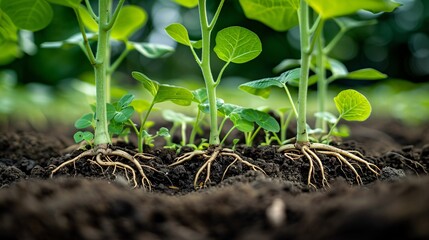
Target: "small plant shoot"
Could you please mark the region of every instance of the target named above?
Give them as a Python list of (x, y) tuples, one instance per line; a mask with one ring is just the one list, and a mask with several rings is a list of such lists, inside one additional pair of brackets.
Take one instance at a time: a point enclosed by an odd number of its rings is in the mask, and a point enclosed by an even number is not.
[[(297, 130), (296, 143), (283, 145), (279, 150), (284, 153), (287, 158), (292, 159), (296, 158), (294, 151), (298, 150), (311, 163), (307, 181), (309, 185), (315, 186), (311, 181), (315, 163), (319, 166), (322, 176), (322, 186), (328, 186), (322, 162), (315, 152), (334, 156), (341, 162), (347, 165), (356, 174), (356, 179), (360, 184), (361, 180), (355, 168), (348, 162), (348, 158), (364, 164), (371, 171), (378, 175), (379, 170), (377, 166), (349, 152), (324, 144), (310, 142), (307, 120), (307, 89), (310, 84), (318, 82), (318, 98), (320, 115), (324, 116), (327, 93), (326, 67), (333, 73), (330, 81), (349, 76), (361, 79), (378, 79), (386, 77), (377, 71), (370, 69), (359, 70), (350, 74), (340, 62), (333, 60), (329, 61), (327, 56), (343, 35), (350, 28), (366, 25), (347, 20), (339, 23), (341, 29), (339, 33), (325, 49), (323, 30), (325, 21), (355, 13), (360, 10), (365, 10), (373, 12), (391, 12), (400, 5), (394, 1), (386, 0), (379, 1), (367, 0), (362, 1), (358, 0), (349, 1), (335, 0), (299, 0), (291, 1), (285, 0), (281, 1), (269, 0), (239, 0), (245, 13), (249, 18), (257, 20), (278, 31), (285, 31), (298, 24), (300, 35), (300, 45), (301, 57), (299, 61), (289, 60), (283, 64), (282, 68), (276, 68), (281, 70), (295, 66), (300, 66), (300, 73), (298, 85)], [(365, 97), (353, 90), (347, 90), (336, 97), (335, 102), (340, 114), (338, 119), (363, 120), (369, 116), (370, 106)], [(257, 82), (255, 86), (250, 87), (246, 85), (240, 87), (253, 94), (266, 94), (266, 90), (255, 90), (261, 82)], [(321, 117), (317, 125), (325, 133), (326, 117)], [(292, 19), (289, 24), (278, 24), (284, 22), (285, 18)], [(313, 18), (310, 13), (310, 6), (317, 15)], [(314, 77), (310, 77), (310, 69), (317, 73)]]

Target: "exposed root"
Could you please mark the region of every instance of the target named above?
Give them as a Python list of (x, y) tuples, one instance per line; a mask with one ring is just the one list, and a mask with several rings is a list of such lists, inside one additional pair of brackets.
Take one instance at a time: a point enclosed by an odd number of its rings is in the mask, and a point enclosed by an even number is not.
[[(408, 158), (398, 153), (394, 152), (390, 152), (388, 155), (390, 158), (390, 156), (394, 156), (399, 159), (400, 162), (407, 167), (415, 172), (418, 177), (419, 174), (417, 170), (419, 167), (425, 173), (423, 174), (428, 174), (427, 170), (426, 170), (425, 166), (418, 162), (414, 160)], [(414, 167), (413, 167), (406, 163), (408, 162), (414, 165)]]
[[(255, 171), (259, 171), (266, 174), (263, 169), (245, 160), (232, 150), (224, 148), (216, 148), (214, 151), (210, 152), (206, 150), (202, 151), (202, 150), (186, 153), (182, 156), (177, 158), (175, 162), (168, 166), (175, 166), (192, 159), (197, 156), (202, 156), (205, 161), (203, 165), (199, 168), (195, 176), (193, 184), (195, 189), (201, 188), (206, 186), (208, 182), (210, 182), (211, 171), (211, 167), (213, 163), (217, 158), (219, 156), (227, 156), (235, 158), (225, 169), (222, 176), (222, 180), (223, 180), (227, 172), (231, 166), (238, 162), (240, 162), (249, 167)], [(205, 170), (206, 174), (204, 181), (199, 184), (198, 181), (201, 175)]]
[[(361, 177), (356, 169), (350, 160), (354, 160), (355, 162), (360, 163), (364, 165), (372, 172), (376, 175), (379, 175), (380, 169), (374, 164), (367, 161), (363, 158), (362, 154), (356, 151), (348, 151), (337, 148), (329, 145), (317, 143), (312, 143), (308, 145), (288, 144), (283, 146), (278, 149), (278, 152), (284, 152), (285, 157), (290, 158), (288, 159), (296, 160), (298, 156), (304, 156), (309, 162), (310, 167), (308, 172), (307, 183), (309, 186), (316, 187), (311, 180), (314, 174), (314, 161), (319, 167), (321, 172), (322, 178), (322, 183), (323, 187), (329, 187), (324, 168), (323, 164), (321, 160), (316, 154), (323, 154), (333, 156), (340, 162), (342, 167), (343, 162), (348, 168), (352, 170), (355, 175), (358, 184), (363, 184)], [(300, 154), (296, 154), (299, 150)]]
[[(156, 171), (155, 169), (147, 165), (143, 165), (138, 162), (137, 157), (147, 159), (151, 159), (147, 156), (142, 154), (137, 154), (133, 156), (126, 152), (122, 150), (116, 150), (100, 148), (96, 150), (93, 149), (85, 151), (74, 158), (66, 161), (61, 164), (51, 171), (50, 178), (58, 171), (64, 167), (71, 164), (75, 167), (75, 163), (80, 160), (83, 159), (87, 160), (103, 169), (103, 167), (113, 167), (113, 173), (115, 175), (116, 169), (120, 169), (124, 170), (125, 175), (128, 181), (133, 183), (133, 187), (137, 187), (138, 183), (136, 173), (136, 171), (131, 165), (116, 161), (113, 161), (111, 157), (119, 157), (127, 160), (132, 163), (133, 166), (136, 167), (141, 176), (141, 183), (142, 187), (151, 190), (151, 183), (144, 172), (143, 167)], [(132, 177), (130, 179), (127, 175), (131, 173)]]

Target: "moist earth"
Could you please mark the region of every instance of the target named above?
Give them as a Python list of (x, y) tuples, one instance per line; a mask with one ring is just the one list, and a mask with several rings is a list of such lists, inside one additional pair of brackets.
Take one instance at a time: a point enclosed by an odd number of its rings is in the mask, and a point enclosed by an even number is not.
[[(243, 159), (262, 168), (265, 173), (253, 170), (244, 164), (238, 162), (228, 168), (227, 173), (223, 176), (225, 170), (235, 158), (230, 156), (219, 156), (211, 167), (210, 181), (202, 188), (206, 172), (202, 172), (194, 189), (194, 176), (205, 161), (201, 155), (179, 165), (170, 167), (177, 157), (193, 149), (183, 148), (179, 151), (157, 147), (144, 149), (146, 154), (152, 159), (140, 159), (146, 174), (153, 186), (150, 191), (140, 185), (133, 189), (129, 182), (130, 174), (121, 169), (101, 167), (90, 157), (64, 167), (51, 177), (51, 171), (60, 164), (80, 154), (84, 150), (64, 151), (71, 145), (69, 133), (63, 130), (45, 131), (3, 129), (0, 138), (0, 239), (216, 239), (429, 239), (429, 177), (426, 172), (429, 162), (429, 124), (413, 127), (391, 120), (374, 120), (360, 125), (351, 125), (353, 137), (333, 145), (342, 149), (360, 151), (366, 160), (377, 165), (381, 171), (379, 177), (364, 167), (355, 165), (362, 179), (362, 184), (358, 184), (356, 177), (352, 171), (333, 157), (320, 156), (325, 168), (329, 186), (322, 186), (320, 169), (316, 167), (312, 182), (317, 188), (306, 185), (310, 163), (304, 158), (292, 160), (277, 152), (278, 146), (237, 147), (235, 152)], [(111, 147), (134, 154), (135, 149), (133, 145), (120, 142)], [(111, 161), (126, 161), (112, 157)]]

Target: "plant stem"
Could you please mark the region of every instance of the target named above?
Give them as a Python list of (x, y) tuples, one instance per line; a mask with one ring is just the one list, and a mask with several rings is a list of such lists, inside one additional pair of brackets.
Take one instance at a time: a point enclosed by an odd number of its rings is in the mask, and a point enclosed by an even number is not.
[(154, 106), (155, 102), (153, 100), (151, 104), (148, 109), (145, 115), (141, 122), (138, 137), (138, 149), (139, 153), (142, 153), (143, 151), (143, 135), (144, 127), (148, 118), (148, 117)]
[[(317, 68), (317, 75), (318, 79), (317, 86), (318, 84), (317, 90), (317, 94), (318, 112), (322, 113), (326, 111), (326, 105), (327, 93), (328, 83), (326, 77), (325, 65), (326, 63), (326, 56), (323, 51), (324, 47), (324, 39), (323, 34), (319, 34), (317, 41), (317, 52), (316, 56)], [(322, 129), (322, 133), (326, 133), (328, 128), (327, 122), (324, 118), (320, 117), (316, 119), (316, 128)]]
[(217, 124), (217, 117), (216, 94), (216, 83), (213, 77), (210, 64), (210, 49), (211, 31), (215, 23), (215, 18), (211, 23), (209, 27), (206, 11), (206, 0), (199, 0), (199, 12), (201, 29), (202, 37), (202, 51), (200, 67), (204, 78), (206, 87), (209, 104), (210, 118), (210, 133), (209, 144), (216, 145), (220, 143), (219, 136), (219, 130)]
[(299, 87), (298, 98), (298, 105), (297, 128), (297, 144), (306, 144), (309, 142), (307, 128), (306, 111), (307, 103), (307, 97), (309, 70), (309, 66), (311, 51), (310, 53), (309, 14), (309, 9), (307, 4), (305, 0), (300, 0), (300, 8), (298, 14), (299, 20), (300, 34), (301, 56), (301, 67)]
[(96, 147), (104, 147), (111, 142), (111, 140), (108, 131), (107, 110), (106, 107), (107, 99), (106, 92), (106, 88), (107, 82), (106, 81), (108, 65), (109, 64), (108, 57), (111, 54), (108, 54), (109, 46), (109, 40), (110, 30), (105, 28), (109, 21), (111, 5), (111, 0), (99, 0), (99, 29), (97, 50), (96, 57), (96, 61), (94, 67), (95, 72), (96, 94), (96, 125), (94, 142)]

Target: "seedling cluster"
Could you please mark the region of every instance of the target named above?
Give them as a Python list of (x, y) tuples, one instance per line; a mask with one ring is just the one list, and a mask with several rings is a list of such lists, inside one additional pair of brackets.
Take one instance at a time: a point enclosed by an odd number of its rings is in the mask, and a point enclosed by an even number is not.
[[(377, 175), (379, 171), (377, 166), (365, 160), (360, 154), (339, 149), (329, 145), (332, 136), (344, 134), (336, 127), (341, 119), (349, 121), (365, 121), (371, 113), (371, 106), (365, 96), (352, 89), (342, 91), (333, 99), (338, 112), (337, 116), (326, 111), (328, 84), (338, 79), (350, 79), (369, 80), (386, 78), (384, 74), (370, 68), (349, 72), (342, 62), (330, 57), (330, 53), (345, 33), (351, 29), (375, 24), (375, 20), (359, 21), (344, 17), (360, 10), (375, 12), (390, 12), (400, 5), (390, 0), (239, 0), (246, 17), (262, 22), (276, 31), (286, 31), (293, 27), (299, 27), (301, 59), (287, 59), (274, 68), (280, 75), (243, 83), (239, 88), (247, 93), (268, 99), (273, 87), (282, 88), (285, 92), (285, 105), (277, 109), (272, 108), (274, 115), (261, 110), (235, 105), (217, 97), (217, 89), (228, 66), (232, 64), (243, 64), (256, 58), (262, 52), (262, 44), (257, 34), (248, 29), (238, 26), (232, 26), (213, 32), (226, 0), (220, 0), (212, 17), (208, 14), (206, 0), (174, 0), (180, 5), (190, 8), (198, 7), (201, 39), (191, 40), (186, 27), (179, 23), (173, 23), (165, 29), (168, 35), (178, 43), (187, 46), (201, 72), (206, 87), (192, 91), (183, 87), (160, 83), (137, 71), (130, 74), (152, 95), (150, 100), (137, 99), (129, 93), (113, 103), (110, 96), (110, 81), (112, 74), (131, 51), (135, 50), (150, 58), (159, 58), (171, 53), (173, 49), (163, 45), (133, 42), (129, 38), (145, 24), (147, 16), (144, 10), (138, 6), (124, 5), (125, 0), (121, 0), (114, 6), (111, 0), (98, 0), (94, 7), (89, 0), (37, 0), (16, 0), (0, 2), (2, 26), (13, 34), (18, 28), (34, 31), (41, 29), (48, 25), (52, 17), (51, 3), (70, 8), (74, 11), (80, 32), (63, 41), (44, 43), (43, 47), (57, 48), (73, 45), (79, 46), (87, 57), (94, 70), (96, 93), (96, 103), (92, 106), (93, 112), (84, 115), (74, 124), (78, 130), (74, 136), (76, 143), (82, 142), (91, 148), (74, 158), (65, 162), (53, 170), (52, 175), (65, 166), (86, 158), (102, 167), (118, 168), (132, 174), (130, 181), (138, 185), (135, 167), (141, 176), (141, 185), (150, 188), (151, 184), (143, 169), (147, 168), (158, 171), (149, 166), (141, 164), (140, 159), (150, 160), (153, 156), (143, 153), (144, 145), (152, 146), (155, 138), (160, 137), (165, 139), (166, 147), (177, 148), (190, 145), (196, 150), (180, 155), (171, 166), (176, 166), (199, 156), (206, 160), (196, 174), (193, 186), (197, 188), (209, 183), (212, 163), (221, 156), (231, 159), (231, 163), (225, 170), (224, 175), (232, 165), (240, 162), (253, 170), (265, 173), (263, 169), (242, 158), (234, 149), (239, 140), (234, 139), (230, 149), (224, 144), (233, 131), (237, 130), (243, 133), (246, 145), (253, 146), (257, 134), (263, 131), (266, 143), (280, 145), (279, 150), (289, 159), (305, 158), (309, 161), (308, 184), (315, 187), (311, 180), (314, 173), (314, 163), (321, 170), (323, 186), (328, 184), (320, 154), (333, 156), (353, 171), (358, 183), (362, 182), (352, 161), (362, 164)], [(167, 101), (183, 106), (195, 107), (196, 116), (189, 116), (169, 110), (163, 112), (164, 120), (173, 122), (173, 128), (160, 127), (152, 136), (149, 131), (153, 124), (148, 119), (156, 104)], [(317, 84), (318, 106), (316, 127), (312, 129), (307, 122), (307, 91), (310, 84)], [(121, 138), (127, 140), (131, 132), (137, 136), (138, 154), (133, 154), (111, 148), (112, 139)], [(339, 27), (337, 35), (328, 41), (324, 36), (324, 26), (327, 21), (335, 21)], [(216, 74), (211, 67), (212, 51), (225, 64)], [(285, 134), (292, 120), (297, 122), (297, 135), (291, 138)], [(112, 56), (111, 45), (113, 41), (120, 42), (124, 50), (116, 56)], [(208, 141), (198, 138), (207, 120), (210, 132)], [(298, 87), (298, 99), (294, 99), (290, 92), (290, 87)], [(182, 141), (173, 144), (172, 137), (178, 130)], [(192, 129), (188, 139), (186, 130), (190, 125)], [(204, 181), (200, 182), (200, 176), (205, 173)], [(124, 163), (117, 158), (125, 159), (129, 164)], [(225, 129), (229, 120), (231, 128)]]

